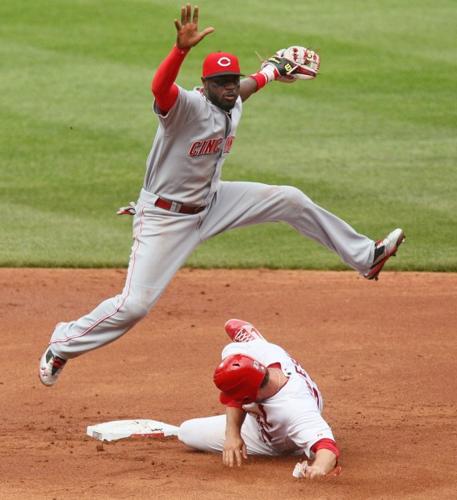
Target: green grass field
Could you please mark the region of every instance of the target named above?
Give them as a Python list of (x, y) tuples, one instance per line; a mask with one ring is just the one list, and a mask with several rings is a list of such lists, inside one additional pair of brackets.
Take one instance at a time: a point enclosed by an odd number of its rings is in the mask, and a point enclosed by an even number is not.
[[(201, 0), (201, 28), (212, 24), (217, 30), (188, 55), (177, 82), (188, 88), (199, 83), (201, 61), (208, 52), (221, 49), (238, 53), (245, 74), (259, 68), (255, 51), (267, 55), (284, 46), (299, 44), (321, 49), (321, 75), (315, 81), (290, 85), (274, 83), (247, 101), (232, 154), (225, 164), (223, 178), (295, 185), (319, 203), (351, 223), (357, 230), (377, 239), (396, 226), (404, 227), (408, 240), (390, 269), (457, 271), (457, 195), (457, 118), (455, 110), (457, 71), (455, 32), (456, 0), (414, 0), (318, 0), (282, 2)], [(130, 248), (131, 219), (114, 215), (117, 208), (136, 198), (143, 181), (145, 163), (157, 122), (151, 111), (150, 79), (158, 63), (166, 55), (175, 38), (173, 19), (178, 16), (180, 3), (174, 1), (144, 0), (2, 0), (0, 7), (0, 212), (0, 266), (126, 266)], [(279, 223), (231, 231), (200, 246), (187, 265), (206, 267), (265, 267), (345, 269), (336, 256)]]

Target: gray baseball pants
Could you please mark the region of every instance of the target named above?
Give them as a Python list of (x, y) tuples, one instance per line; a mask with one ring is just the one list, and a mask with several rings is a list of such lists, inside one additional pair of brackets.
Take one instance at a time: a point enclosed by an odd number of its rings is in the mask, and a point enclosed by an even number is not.
[(358, 233), (345, 222), (314, 203), (311, 199), (295, 187), (270, 185), (247, 182), (220, 182), (219, 187), (211, 202), (204, 211), (191, 215), (171, 212), (154, 206), (157, 196), (143, 189), (140, 194), (133, 223), (133, 242), (126, 281), (122, 293), (104, 301), (88, 314), (74, 321), (57, 324), (50, 342), (53, 353), (65, 359), (70, 359), (114, 341), (125, 333), (144, 317), (156, 302), (174, 275), (198, 245), (213, 236), (234, 228), (266, 222), (286, 222), (302, 234), (318, 242), (338, 254), (345, 263), (362, 274), (368, 271), (374, 255), (374, 241)]

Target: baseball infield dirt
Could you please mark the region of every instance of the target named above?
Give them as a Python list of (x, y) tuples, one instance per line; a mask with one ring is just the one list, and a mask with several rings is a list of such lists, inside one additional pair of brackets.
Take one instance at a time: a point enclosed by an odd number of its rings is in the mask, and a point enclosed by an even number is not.
[[(54, 270), (0, 269), (1, 364), (0, 387), (1, 395), (0, 498), (22, 499), (133, 498), (229, 499), (320, 498), (344, 499), (391, 498), (449, 499), (457, 497), (456, 447), (457, 443), (457, 345), (456, 334), (457, 274), (382, 273), (380, 282), (367, 282), (352, 272), (184, 270), (179, 273), (149, 316), (119, 341), (68, 363), (56, 387), (46, 389), (37, 378), (38, 360), (56, 322), (75, 318), (122, 288), (125, 270)], [(292, 479), (295, 458), (251, 458), (240, 470), (223, 468), (220, 456), (191, 451), (176, 440), (139, 438), (103, 444), (85, 435), (87, 425), (118, 419), (147, 418), (178, 424), (189, 418), (223, 412), (211, 376), (227, 339), (223, 330), (225, 319), (239, 317), (253, 322), (269, 340), (281, 344), (304, 365), (319, 386), (326, 400), (324, 415), (332, 427), (342, 451), (342, 476), (315, 482)]]

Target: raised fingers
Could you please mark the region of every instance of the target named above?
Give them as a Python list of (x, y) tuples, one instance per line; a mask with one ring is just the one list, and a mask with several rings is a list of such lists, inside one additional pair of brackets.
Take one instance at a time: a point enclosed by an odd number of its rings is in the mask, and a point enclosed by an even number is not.
[(192, 7), (190, 3), (189, 3), (184, 6), (181, 7), (181, 25), (183, 25), (189, 23), (198, 24), (199, 12), (199, 8), (198, 6), (194, 6), (193, 15), (192, 12)]
[(191, 19), (191, 10), (192, 12), (191, 3), (190, 5), (189, 3), (184, 6), (181, 7), (181, 24), (185, 24), (190, 23)]
[(194, 6), (194, 9), (192, 21), (194, 24), (198, 25), (199, 9), (199, 7), (198, 6)]
[(187, 7), (183, 6), (181, 8), (181, 24), (185, 24), (186, 20), (186, 8)]

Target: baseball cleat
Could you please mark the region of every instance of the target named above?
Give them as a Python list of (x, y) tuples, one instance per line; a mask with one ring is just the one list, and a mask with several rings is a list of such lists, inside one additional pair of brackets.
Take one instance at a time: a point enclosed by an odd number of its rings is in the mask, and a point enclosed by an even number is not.
[(67, 361), (53, 354), (52, 350), (49, 347), (44, 353), (41, 358), (40, 362), (39, 375), (40, 380), (43, 384), (47, 386), (51, 386), (56, 383), (57, 379), (65, 365)]
[(231, 319), (226, 322), (224, 327), (226, 332), (233, 342), (248, 342), (254, 340), (260, 339), (265, 340), (263, 336), (260, 333), (253, 325), (246, 321), (238, 319)]
[(367, 279), (372, 280), (378, 280), (378, 276), (384, 265), (390, 257), (395, 256), (399, 246), (401, 245), (405, 238), (404, 231), (398, 228), (387, 235), (385, 239), (376, 242), (373, 263), (369, 271), (363, 276)]

